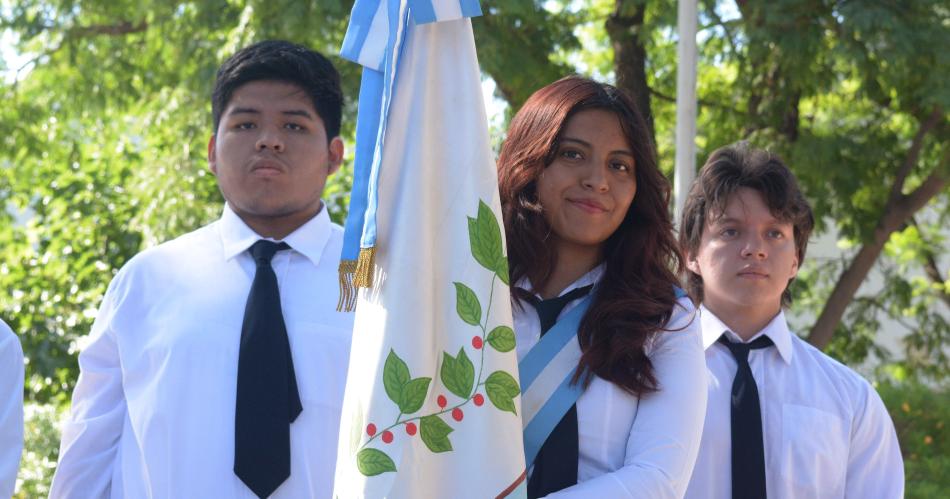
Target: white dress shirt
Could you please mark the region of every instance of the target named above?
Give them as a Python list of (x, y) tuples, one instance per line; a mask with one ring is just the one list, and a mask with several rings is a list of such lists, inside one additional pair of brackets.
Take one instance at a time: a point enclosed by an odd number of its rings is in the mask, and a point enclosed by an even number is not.
[[(60, 460), (49, 495), (53, 498), (256, 498), (233, 472), (237, 366), (244, 310), (256, 265), (246, 250), (260, 238), (227, 205), (220, 220), (196, 231), (138, 254), (118, 272), (107, 292), (80, 359), (81, 374), (74, 393), (71, 417), (63, 424)], [(352, 315), (336, 311), (342, 231), (324, 210), (284, 239), (293, 251), (281, 251), (273, 258), (303, 411), (291, 425), (291, 475), (270, 497), (275, 498), (329, 498), (332, 492), (339, 423), (351, 337)]]
[[(684, 297), (678, 303), (666, 328), (671, 331), (658, 333), (647, 349), (659, 386), (659, 391), (638, 399), (612, 383), (595, 376), (577, 402), (579, 452), (578, 461), (578, 484), (548, 496), (552, 498), (597, 498), (602, 499), (683, 497), (698, 451), (706, 402), (706, 394), (700, 381), (705, 374), (698, 318), (691, 302)], [(521, 300), (521, 307), (513, 306), (518, 356), (521, 360), (540, 339), (540, 321), (533, 306)], [(562, 295), (576, 288), (599, 282), (604, 270), (601, 264), (562, 291)], [(578, 299), (569, 303), (562, 312), (562, 316), (582, 301)], [(517, 286), (530, 290), (528, 281), (523, 279)]]
[[(869, 383), (850, 369), (827, 356), (789, 331), (784, 315), (781, 311), (767, 326), (749, 341), (766, 334), (776, 347), (750, 350), (749, 363), (758, 388), (762, 417), (767, 493), (769, 498), (884, 498), (902, 498), (904, 485), (903, 463), (893, 424), (879, 396)], [(728, 348), (716, 341), (725, 332), (733, 342), (741, 341), (723, 322), (705, 307), (700, 307), (708, 377), (708, 406), (700, 452), (686, 498), (732, 498), (731, 439), (731, 388), (738, 365)]]
[(0, 497), (11, 497), (13, 494), (23, 446), (23, 399), (24, 365), (23, 354), (18, 339), (11, 329), (2, 321), (0, 321)]

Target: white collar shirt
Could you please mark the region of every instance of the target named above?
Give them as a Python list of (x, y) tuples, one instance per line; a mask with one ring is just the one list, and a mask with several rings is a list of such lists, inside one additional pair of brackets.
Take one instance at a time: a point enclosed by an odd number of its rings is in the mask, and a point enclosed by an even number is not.
[[(649, 345), (647, 351), (659, 382), (659, 391), (641, 398), (635, 397), (614, 384), (596, 376), (577, 400), (578, 432), (578, 484), (547, 496), (553, 498), (679, 498), (684, 493), (698, 450), (707, 395), (701, 384), (704, 368), (700, 334), (694, 306), (686, 297), (678, 301), (667, 327), (671, 331), (659, 333)], [(518, 359), (522, 359), (540, 339), (541, 330), (539, 317), (531, 304), (518, 300), (513, 309)], [(576, 288), (599, 282), (605, 269), (601, 264), (563, 290), (561, 296)], [(568, 303), (559, 318), (581, 302), (582, 297)], [(516, 286), (530, 290), (530, 282), (522, 279)]]
[[(221, 219), (194, 232), (140, 253), (121, 269), (109, 287), (80, 359), (81, 374), (73, 396), (71, 415), (63, 424), (60, 460), (51, 488), (51, 498), (186, 498), (213, 497), (250, 499), (256, 497), (234, 473), (234, 419), (239, 345), (245, 305), (256, 267), (247, 249), (260, 238), (226, 205)], [(342, 244), (342, 231), (323, 210), (283, 240), (293, 249), (276, 253), (273, 260), (303, 411), (291, 425), (291, 475), (270, 497), (275, 498), (329, 498), (332, 493), (339, 423), (351, 337), (352, 314), (337, 312), (338, 260)]]
[(23, 446), (23, 398), (24, 364), (23, 354), (17, 337), (4, 322), (0, 320), (0, 497), (11, 497), (14, 492), (15, 484)]
[[(769, 498), (902, 498), (904, 483), (903, 464), (893, 424), (879, 396), (869, 383), (852, 370), (832, 359), (790, 332), (784, 314), (780, 313), (749, 341), (765, 334), (776, 347), (750, 350), (749, 364), (758, 389), (761, 408), (767, 494)], [(723, 499), (732, 498), (731, 437), (731, 388), (738, 365), (728, 348), (716, 341), (724, 334), (733, 342), (742, 341), (714, 314), (701, 305), (700, 310), (707, 367), (708, 404), (700, 452), (686, 497)]]

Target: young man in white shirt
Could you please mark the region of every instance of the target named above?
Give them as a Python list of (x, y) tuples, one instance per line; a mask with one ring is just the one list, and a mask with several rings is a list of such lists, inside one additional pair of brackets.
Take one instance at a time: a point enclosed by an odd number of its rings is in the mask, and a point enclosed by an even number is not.
[(5, 322), (0, 319), (0, 497), (9, 497), (13, 496), (23, 445), (23, 399), (24, 363), (22, 350), (17, 337)]
[(218, 71), (212, 98), (214, 132), (208, 144), (208, 160), (226, 202), (221, 218), (207, 226), (139, 254), (121, 269), (108, 289), (80, 360), (81, 374), (73, 396), (72, 414), (63, 426), (60, 460), (49, 495), (54, 498), (222, 497), (327, 498), (332, 492), (339, 421), (350, 342), (352, 314), (337, 313), (338, 265), (343, 229), (332, 223), (320, 198), (327, 178), (340, 167), (344, 149), (339, 134), (342, 100), (338, 74), (326, 57), (291, 43), (270, 41), (246, 47), (226, 61)]
[(814, 222), (812, 212), (789, 169), (776, 156), (741, 143), (716, 150), (699, 173), (684, 207), (680, 238), (687, 260), (689, 293), (700, 306), (707, 365), (708, 404), (699, 456), (685, 497), (690, 498), (898, 498), (903, 496), (903, 464), (893, 424), (878, 394), (866, 380), (790, 332), (782, 310), (791, 302), (788, 287), (800, 267)]

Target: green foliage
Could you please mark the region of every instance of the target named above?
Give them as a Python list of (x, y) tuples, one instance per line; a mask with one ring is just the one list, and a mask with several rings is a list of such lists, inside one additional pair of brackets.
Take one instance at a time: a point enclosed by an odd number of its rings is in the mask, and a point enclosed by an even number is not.
[[(209, 96), (216, 66), (241, 45), (272, 37), (302, 43), (329, 54), (340, 70), (347, 99), (342, 134), (351, 150), (360, 68), (336, 57), (353, 2), (346, 0), (202, 0), (195, 2), (72, 0), (6, 0), (0, 3), (0, 29), (15, 35), (15, 51), (32, 59), (14, 80), (0, 83), (0, 231), (0, 301), (0, 316), (20, 333), (27, 359), (27, 400), (58, 405), (66, 401), (78, 374), (76, 356), (112, 275), (137, 252), (201, 226), (219, 216), (222, 200), (204, 159), (211, 126)], [(909, 194), (933, 174), (949, 175), (950, 110), (950, 11), (943, 0), (844, 2), (793, 0), (730, 2), (706, 0), (700, 3), (697, 160), (700, 164), (713, 149), (742, 138), (781, 154), (793, 168), (816, 212), (819, 232), (834, 230), (840, 239), (841, 259), (807, 262), (795, 284), (796, 308), (817, 316), (842, 270), (861, 246), (871, 240), (916, 134), (934, 111), (943, 115), (924, 137), (901, 194)], [(827, 351), (850, 364), (871, 359), (896, 365), (911, 376), (941, 381), (950, 369), (947, 353), (950, 276), (943, 250), (950, 220), (950, 194), (944, 188), (907, 224), (891, 236), (877, 266), (883, 285), (855, 296)], [(510, 116), (536, 88), (576, 71), (611, 81), (615, 59), (604, 25), (617, 8), (629, 9), (643, 1), (484, 1), (485, 16), (473, 21), (482, 70), (493, 79)], [(677, 49), (676, 1), (650, 0), (639, 33), (647, 53), (646, 70), (661, 168), (668, 173), (673, 167)], [(506, 262), (479, 210), (474, 226), (482, 249), (478, 260), (506, 282)], [(348, 164), (329, 181), (324, 197), (333, 220), (343, 221), (353, 176)], [(885, 319), (898, 322), (907, 334), (902, 352), (886, 352), (878, 342)], [(481, 306), (457, 288), (460, 316), (479, 326)], [(442, 448), (438, 422), (422, 423), (421, 432), (437, 448)], [(500, 352), (511, 346), (506, 334), (491, 332), (485, 341)], [(399, 383), (398, 404), (411, 409), (418, 401), (402, 399), (409, 377)], [(38, 474), (29, 495), (44, 495)]]
[(28, 402), (24, 406), (25, 428), (25, 441), (14, 495), (14, 499), (26, 499), (42, 497), (47, 497), (49, 493), (49, 485), (54, 472), (59, 449), (60, 435), (58, 428), (58, 423), (65, 414), (65, 407), (52, 404), (43, 404)]
[(930, 387), (917, 383), (908, 381), (900, 383), (886, 383), (879, 386), (878, 390), (894, 422), (904, 459), (906, 486), (905, 496), (909, 499), (941, 497), (950, 487), (950, 476), (946, 473), (950, 466), (950, 394), (945, 387), (939, 388)]

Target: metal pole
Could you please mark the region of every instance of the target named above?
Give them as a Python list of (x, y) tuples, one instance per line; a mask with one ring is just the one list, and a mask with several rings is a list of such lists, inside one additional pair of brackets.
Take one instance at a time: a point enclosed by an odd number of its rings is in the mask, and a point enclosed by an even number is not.
[(695, 141), (697, 108), (696, 86), (697, 72), (697, 49), (696, 38), (698, 18), (696, 0), (679, 0), (678, 5), (678, 27), (679, 33), (676, 110), (675, 161), (674, 186), (674, 225), (678, 226), (682, 213), (684, 204), (696, 171), (695, 157), (696, 153)]

